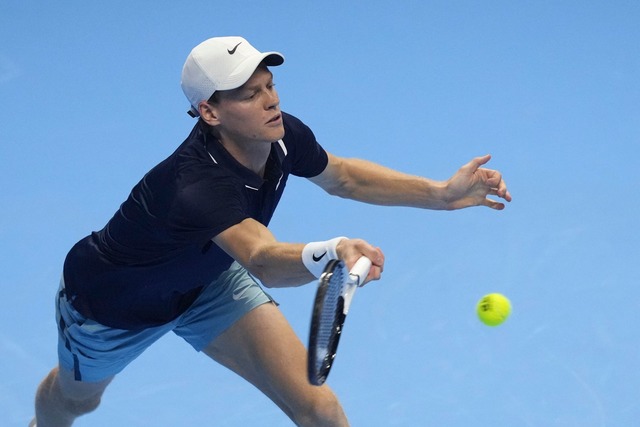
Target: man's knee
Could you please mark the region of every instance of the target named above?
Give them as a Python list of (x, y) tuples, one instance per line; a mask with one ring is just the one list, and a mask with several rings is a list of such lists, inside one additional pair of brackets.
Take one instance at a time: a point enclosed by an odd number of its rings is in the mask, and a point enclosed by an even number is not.
[(110, 380), (100, 383), (83, 383), (70, 380), (65, 376), (65, 372), (56, 367), (50, 372), (41, 385), (38, 391), (36, 399), (38, 401), (56, 405), (62, 410), (67, 413), (75, 416), (79, 416), (95, 410), (99, 406), (103, 392)]
[(327, 387), (325, 389), (308, 399), (295, 416), (296, 423), (301, 426), (347, 426), (346, 419), (343, 409), (336, 396)]

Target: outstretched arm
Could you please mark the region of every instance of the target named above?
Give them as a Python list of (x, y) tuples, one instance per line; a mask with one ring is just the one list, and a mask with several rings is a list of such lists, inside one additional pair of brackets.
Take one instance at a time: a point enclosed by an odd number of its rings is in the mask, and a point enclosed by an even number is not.
[(437, 181), (422, 177), (407, 174), (364, 160), (342, 158), (329, 154), (329, 163), (323, 172), (310, 180), (331, 194), (372, 204), (395, 206), (407, 206), (438, 210), (452, 210), (481, 205), (500, 210), (504, 208), (504, 204), (487, 197), (491, 195), (499, 197), (507, 201), (511, 201), (511, 197), (499, 171), (482, 168), (490, 159), (490, 155), (475, 158), (458, 170), (452, 177), (445, 181)]

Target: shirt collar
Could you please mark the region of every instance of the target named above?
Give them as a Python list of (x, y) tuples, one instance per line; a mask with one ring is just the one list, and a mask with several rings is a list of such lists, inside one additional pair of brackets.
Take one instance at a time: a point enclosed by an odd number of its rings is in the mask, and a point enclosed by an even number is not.
[(282, 174), (282, 160), (284, 157), (278, 148), (280, 142), (271, 143), (271, 151), (269, 155), (265, 169), (265, 177), (264, 179), (237, 161), (216, 138), (205, 129), (200, 129), (203, 132), (204, 144), (205, 149), (214, 163), (222, 166), (229, 170), (243, 181), (245, 187), (255, 190), (259, 190), (266, 181), (272, 179), (279, 180)]

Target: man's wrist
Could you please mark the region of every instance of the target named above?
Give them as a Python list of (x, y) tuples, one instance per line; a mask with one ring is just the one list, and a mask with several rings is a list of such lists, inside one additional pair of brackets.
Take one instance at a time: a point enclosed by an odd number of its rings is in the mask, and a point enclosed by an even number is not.
[(338, 259), (337, 248), (338, 243), (342, 240), (347, 239), (346, 237), (338, 237), (325, 241), (308, 243), (303, 249), (302, 254), (302, 261), (306, 268), (317, 278), (322, 274), (326, 266), (331, 260)]

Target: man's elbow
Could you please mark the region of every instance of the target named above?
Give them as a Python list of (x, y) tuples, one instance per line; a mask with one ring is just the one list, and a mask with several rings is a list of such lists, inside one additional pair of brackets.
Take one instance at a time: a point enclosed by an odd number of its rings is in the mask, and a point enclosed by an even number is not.
[(257, 269), (250, 272), (264, 287), (271, 288), (277, 287), (277, 280), (275, 276), (264, 269)]
[(264, 256), (260, 251), (256, 251), (253, 255), (249, 257), (247, 264), (245, 267), (253, 277), (259, 281), (264, 286), (268, 288), (278, 287), (278, 284), (280, 277), (277, 270), (274, 266), (270, 266)]
[(322, 188), (326, 191), (325, 192), (332, 196), (336, 196), (342, 198), (347, 198), (347, 199), (351, 198), (351, 192), (348, 185), (345, 181), (338, 181), (330, 185), (328, 185)]

